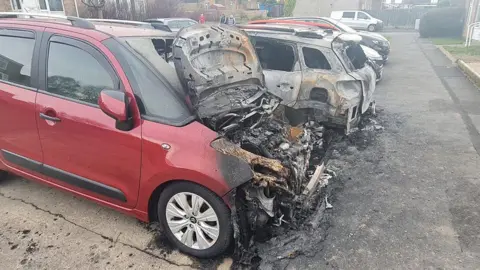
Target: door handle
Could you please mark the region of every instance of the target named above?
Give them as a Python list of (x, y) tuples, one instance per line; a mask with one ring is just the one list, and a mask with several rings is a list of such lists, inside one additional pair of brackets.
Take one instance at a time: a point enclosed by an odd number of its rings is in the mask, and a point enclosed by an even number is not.
[(60, 122), (61, 120), (60, 118), (56, 117), (49, 116), (43, 113), (40, 113), (40, 117), (46, 120), (49, 120), (55, 122)]

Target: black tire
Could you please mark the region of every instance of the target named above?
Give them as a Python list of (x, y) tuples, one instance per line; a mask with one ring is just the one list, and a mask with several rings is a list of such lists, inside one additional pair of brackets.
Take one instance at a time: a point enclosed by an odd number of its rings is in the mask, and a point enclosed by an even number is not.
[(0, 169), (0, 181), (6, 179), (8, 175), (8, 172), (6, 171), (1, 171)]
[(372, 24), (368, 26), (367, 29), (368, 31), (373, 32), (376, 30), (376, 25)]
[[(215, 194), (215, 193), (204, 187), (190, 182), (180, 181), (168, 185), (160, 195), (157, 206), (157, 212), (159, 221), (169, 241), (175, 245), (180, 251), (193, 256), (201, 258), (210, 258), (215, 257), (225, 252), (231, 244), (233, 237), (233, 228), (230, 214), (230, 210), (223, 200)], [(209, 248), (201, 250), (191, 248), (185, 245), (176, 238), (168, 226), (165, 211), (168, 202), (173, 196), (181, 192), (187, 192), (195, 194), (201, 197), (210, 204), (217, 216), (219, 224), (219, 235), (216, 242)]]

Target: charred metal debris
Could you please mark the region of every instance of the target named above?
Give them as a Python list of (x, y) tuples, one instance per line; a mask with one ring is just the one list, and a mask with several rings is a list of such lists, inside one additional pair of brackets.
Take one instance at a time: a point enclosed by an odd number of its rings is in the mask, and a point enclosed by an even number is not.
[[(235, 182), (229, 198), (234, 226), (234, 235), (236, 244), (235, 255), (237, 261), (248, 265), (255, 256), (255, 250), (251, 248), (256, 241), (263, 241), (274, 236), (273, 231), (281, 228), (286, 230), (299, 229), (308, 218), (310, 223), (319, 224), (318, 216), (311, 213), (323, 211), (329, 204), (324, 190), (334, 173), (326, 169), (329, 141), (335, 132), (328, 130), (307, 114), (290, 121), (292, 109), (284, 105), (279, 97), (267, 91), (261, 66), (253, 47), (245, 33), (233, 28), (218, 26), (197, 25), (181, 30), (173, 43), (174, 64), (180, 79), (187, 89), (191, 105), (199, 120), (208, 127), (218, 132), (219, 138), (210, 144), (223, 157), (233, 158), (238, 166), (231, 166), (225, 169), (233, 178), (242, 179)], [(242, 170), (235, 169), (242, 166)]]

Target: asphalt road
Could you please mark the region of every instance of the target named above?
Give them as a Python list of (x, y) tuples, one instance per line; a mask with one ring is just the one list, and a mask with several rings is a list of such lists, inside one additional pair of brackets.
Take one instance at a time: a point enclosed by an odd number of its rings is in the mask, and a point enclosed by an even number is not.
[[(376, 94), (380, 112), (377, 119), (386, 129), (369, 138), (355, 138), (332, 164), (338, 168), (340, 186), (332, 200), (334, 208), (328, 212), (330, 225), (325, 240), (319, 245), (315, 256), (300, 256), (285, 263), (289, 269), (474, 269), (480, 266), (480, 134), (480, 92), (433, 45), (418, 39), (416, 33), (390, 33), (392, 48), (390, 62), (385, 68), (384, 79), (378, 86)], [(24, 268), (29, 269), (186, 269), (212, 266), (183, 255), (166, 247), (159, 248), (154, 234), (145, 224), (109, 209), (60, 191), (22, 179), (13, 177), (0, 183), (0, 269)], [(228, 257), (220, 267), (226, 269), (231, 262)]]
[[(418, 39), (417, 33), (387, 33), (391, 38), (392, 50), (390, 60), (384, 71), (385, 77), (377, 88), (376, 97), (380, 112), (377, 119), (386, 129), (374, 137), (353, 140), (348, 149), (339, 159), (332, 162), (338, 168), (342, 187), (336, 194), (327, 237), (314, 257), (298, 257), (288, 265), (294, 269), (480, 269), (480, 141), (480, 92), (436, 47), (425, 40)], [(352, 144), (362, 146), (352, 149)], [(363, 151), (363, 144), (369, 144)]]

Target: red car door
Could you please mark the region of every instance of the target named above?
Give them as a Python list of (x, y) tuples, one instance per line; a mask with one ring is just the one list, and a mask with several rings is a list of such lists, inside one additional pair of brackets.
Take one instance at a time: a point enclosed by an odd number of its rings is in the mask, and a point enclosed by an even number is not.
[(38, 134), (35, 113), (35, 102), (37, 86), (36, 74), (37, 68), (35, 64), (38, 57), (34, 52), (35, 48), (39, 48), (43, 28), (37, 27), (33, 27), (30, 29), (18, 29), (14, 30), (10, 24), (8, 27), (0, 25), (0, 145), (2, 166), (8, 166), (19, 173), (26, 173), (37, 176), (42, 176), (37, 170), (43, 159)]
[(36, 102), (39, 136), (44, 155), (44, 173), (54, 181), (88, 197), (132, 209), (136, 204), (140, 179), (141, 137), (140, 121), (135, 121), (135, 127), (129, 131), (123, 131), (116, 129), (114, 120), (101, 111), (98, 105), (99, 92), (104, 89), (123, 91), (128, 87), (128, 81), (120, 79), (120, 71), (115, 69), (111, 63), (117, 63), (113, 57), (109, 58), (105, 53), (107, 49), (99, 42), (80, 34), (63, 32), (52, 35), (46, 28), (42, 43), (45, 53), (40, 56), (40, 77), (40, 87)]

